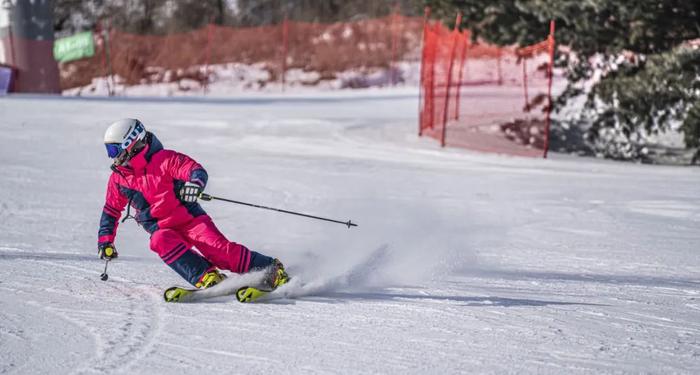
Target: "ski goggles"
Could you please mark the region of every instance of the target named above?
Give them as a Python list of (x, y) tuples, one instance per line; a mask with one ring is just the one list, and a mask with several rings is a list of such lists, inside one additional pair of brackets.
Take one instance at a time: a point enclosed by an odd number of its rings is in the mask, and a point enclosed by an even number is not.
[(109, 143), (105, 144), (107, 151), (108, 156), (113, 159), (120, 155), (124, 150), (121, 145), (122, 144), (114, 143)]

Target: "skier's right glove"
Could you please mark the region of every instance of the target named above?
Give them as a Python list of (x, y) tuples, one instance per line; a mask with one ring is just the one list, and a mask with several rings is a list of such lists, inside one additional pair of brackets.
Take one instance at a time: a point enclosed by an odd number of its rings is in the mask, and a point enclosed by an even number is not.
[(195, 203), (199, 199), (204, 188), (200, 185), (196, 183), (191, 182), (187, 182), (180, 190), (179, 194), (182, 201), (188, 203)]
[(102, 259), (106, 259), (110, 260), (114, 259), (118, 257), (118, 253), (114, 244), (110, 243), (105, 243), (103, 244), (99, 244), (98, 247), (98, 254), (101, 260)]

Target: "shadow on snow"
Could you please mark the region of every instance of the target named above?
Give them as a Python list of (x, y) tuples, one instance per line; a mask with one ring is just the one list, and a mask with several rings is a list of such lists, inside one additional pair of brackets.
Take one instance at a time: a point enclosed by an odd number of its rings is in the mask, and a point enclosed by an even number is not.
[(541, 280), (571, 282), (599, 283), (603, 284), (641, 286), (645, 287), (700, 288), (700, 280), (638, 275), (591, 274), (585, 273), (542, 272), (515, 270), (496, 270), (494, 271), (482, 271), (474, 273), (468, 272), (465, 276), (471, 276), (487, 278), (498, 278), (508, 280)]
[[(47, 261), (55, 261), (59, 260), (74, 261), (83, 261), (104, 263), (104, 261), (99, 259), (96, 250), (94, 254), (88, 254), (53, 252), (24, 251), (22, 250), (4, 250), (0, 248), (0, 260), (24, 260)], [(130, 261), (149, 263), (154, 262), (147, 258), (130, 256), (124, 257), (120, 256), (119, 261)]]
[(545, 306), (565, 306), (570, 305), (601, 306), (603, 305), (587, 303), (543, 300), (497, 297), (491, 296), (475, 297), (477, 296), (442, 296), (384, 292), (333, 292), (329, 293), (322, 293), (315, 297), (310, 296), (306, 297), (302, 297), (299, 299), (318, 302), (337, 303), (341, 303), (351, 300), (367, 300), (390, 301), (412, 300), (419, 301), (434, 301), (457, 302), (462, 306), (485, 307), (491, 307), (495, 306), (504, 307), (511, 307), (528, 306), (532, 307)]

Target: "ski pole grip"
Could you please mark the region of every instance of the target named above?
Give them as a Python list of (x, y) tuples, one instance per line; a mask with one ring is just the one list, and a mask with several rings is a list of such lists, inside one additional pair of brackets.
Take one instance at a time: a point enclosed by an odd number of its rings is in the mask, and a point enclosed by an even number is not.
[(210, 195), (205, 193), (201, 193), (199, 199), (203, 200), (204, 201), (211, 201), (213, 197)]

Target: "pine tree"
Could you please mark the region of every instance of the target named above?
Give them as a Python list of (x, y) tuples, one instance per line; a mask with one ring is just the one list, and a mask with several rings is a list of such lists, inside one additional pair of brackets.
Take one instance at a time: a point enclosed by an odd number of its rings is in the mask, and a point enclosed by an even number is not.
[[(700, 38), (700, 3), (686, 0), (642, 0), (633, 2), (614, 0), (589, 0), (584, 2), (568, 0), (505, 0), (484, 2), (479, 0), (429, 0), (425, 2), (449, 23), (454, 19), (455, 9), (463, 12), (463, 25), (474, 32), (474, 36), (501, 45), (527, 45), (543, 39), (546, 34), (548, 20), (555, 19), (557, 26), (556, 38), (558, 44), (568, 46), (574, 54), (559, 56), (558, 65), (568, 67), (569, 85), (564, 93), (556, 102), (559, 109), (573, 98), (584, 93), (577, 83), (590, 79), (596, 69), (607, 72), (588, 94), (586, 108), (581, 118), (571, 122), (588, 124), (588, 137), (592, 145), (600, 150), (601, 142), (600, 136), (607, 130), (618, 130), (623, 143), (633, 143), (635, 135), (668, 131), (674, 122), (681, 122), (686, 146), (690, 148), (700, 148), (699, 102), (700, 98), (697, 48), (688, 46), (688, 41)], [(603, 140), (602, 152), (609, 157), (640, 157), (639, 147), (633, 147), (621, 156), (616, 145), (605, 145)], [(594, 56), (602, 57), (597, 64), (592, 64), (590, 59)]]

